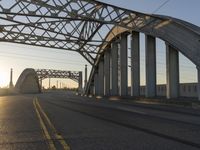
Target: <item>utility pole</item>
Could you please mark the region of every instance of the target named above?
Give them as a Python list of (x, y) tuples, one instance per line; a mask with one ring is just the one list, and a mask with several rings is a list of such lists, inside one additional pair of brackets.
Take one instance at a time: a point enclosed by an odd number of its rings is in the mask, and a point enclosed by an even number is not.
[(58, 90), (58, 79), (57, 81), (57, 86), (56, 86)]

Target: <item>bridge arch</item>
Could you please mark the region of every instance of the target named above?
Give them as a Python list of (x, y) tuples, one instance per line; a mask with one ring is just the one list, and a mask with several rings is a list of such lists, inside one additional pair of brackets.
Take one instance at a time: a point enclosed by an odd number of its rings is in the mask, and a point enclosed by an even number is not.
[(196, 66), (200, 66), (200, 57), (199, 59), (200, 53), (199, 47), (200, 41), (200, 27), (194, 25), (188, 22), (174, 18), (166, 16), (156, 15), (152, 15), (158, 17), (163, 20), (163, 21), (158, 24), (154, 24), (146, 27), (138, 28), (131, 30), (128, 28), (121, 27), (117, 26), (113, 28), (112, 29), (107, 35), (105, 40), (110, 42), (108, 44), (103, 47), (102, 46), (102, 51), (106, 50), (106, 46), (113, 42), (116, 38), (116, 37), (120, 37), (123, 33), (131, 34), (132, 31), (140, 32), (155, 37), (159, 38), (166, 42), (172, 46), (183, 54), (193, 62)]
[[(144, 33), (146, 36), (146, 46), (147, 48), (149, 38), (153, 38), (155, 43), (155, 38), (159, 38), (166, 42), (167, 54), (167, 98), (175, 98), (179, 96), (179, 76), (178, 55), (178, 51), (184, 55), (195, 64), (198, 71), (198, 82), (200, 81), (199, 74), (200, 76), (200, 52), (199, 48), (200, 40), (199, 41), (200, 35), (200, 28), (190, 23), (174, 18), (166, 16), (159, 16), (157, 15), (155, 16), (164, 19), (161, 23), (143, 27), (142, 28), (138, 28), (131, 30), (127, 28), (116, 26), (110, 31), (106, 37), (106, 41), (109, 41), (107, 45), (102, 46), (100, 53), (102, 54), (97, 58), (96, 65), (92, 71), (91, 76), (92, 79), (88, 80), (94, 83), (88, 83), (92, 85), (97, 89), (96, 93), (100, 93), (100, 95), (106, 94), (106, 83), (103, 85), (95, 85), (95, 73), (104, 70), (100, 69), (101, 61), (106, 61), (105, 59), (106, 51), (111, 51), (111, 45), (117, 41), (123, 40), (122, 36), (138, 32)], [(149, 96), (156, 96), (155, 90), (156, 92), (156, 71), (155, 60), (150, 64), (154, 63), (154, 68), (150, 68), (154, 70), (154, 74), (150, 82), (154, 82), (154, 86), (152, 87), (152, 83), (146, 83), (150, 84), (148, 88), (150, 91)], [(139, 76), (139, 65), (137, 61), (137, 70), (133, 69), (132, 71), (137, 71), (137, 73), (132, 72), (132, 76)], [(138, 85), (138, 88), (134, 87), (134, 83), (132, 83), (132, 89), (139, 91), (139, 82), (135, 81)], [(132, 35), (132, 39), (137, 38), (136, 40), (139, 42), (139, 37)], [(107, 93), (109, 93), (110, 85), (107, 85), (107, 89), (108, 87)], [(176, 61), (175, 63), (171, 63), (170, 61)], [(136, 96), (139, 96), (139, 92), (137, 92)], [(147, 69), (151, 66), (146, 65)], [(199, 82), (198, 85), (200, 92), (200, 87)], [(135, 59), (139, 59), (132, 55)], [(155, 89), (154, 91), (150, 90), (153, 88)], [(152, 43), (149, 43), (150, 48)], [(134, 79), (139, 80), (139, 77)], [(150, 93), (155, 93), (155, 94), (151, 95)], [(127, 49), (127, 46), (123, 48)], [(128, 70), (122, 70), (126, 72)], [(155, 59), (155, 55), (154, 58), (149, 59)], [(124, 63), (127, 61), (125, 59)], [(105, 73), (107, 71), (104, 69)], [(127, 84), (126, 82), (122, 84)], [(107, 81), (110, 82), (110, 79)], [(100, 90), (101, 92), (97, 91)], [(154, 47), (155, 50), (155, 44)], [(148, 76), (148, 73), (146, 75)], [(148, 80), (148, 77), (146, 79)], [(100, 79), (103, 80), (103, 78)], [(117, 94), (117, 92), (114, 93)], [(200, 94), (199, 97), (200, 100)], [(126, 54), (127, 56), (127, 51)]]
[(38, 77), (34, 69), (28, 68), (24, 70), (19, 77), (15, 86), (15, 91), (18, 93), (29, 94), (40, 93), (41, 91), (39, 83)]

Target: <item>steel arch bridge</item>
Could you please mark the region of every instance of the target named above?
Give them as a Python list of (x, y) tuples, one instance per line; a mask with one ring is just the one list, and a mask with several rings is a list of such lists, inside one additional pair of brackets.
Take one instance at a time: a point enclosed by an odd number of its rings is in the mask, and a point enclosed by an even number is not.
[[(97, 70), (102, 70), (101, 63), (102, 59), (107, 55), (104, 54), (114, 47), (116, 42), (121, 43), (121, 47), (125, 48), (121, 41), (127, 42), (125, 36), (128, 34), (132, 34), (136, 32), (141, 32), (147, 34), (146, 41), (154, 41), (153, 37), (158, 37), (166, 42), (169, 50), (174, 49), (181, 52), (195, 64), (200, 71), (200, 28), (190, 23), (174, 18), (165, 16), (146, 14), (106, 4), (95, 0), (0, 0), (0, 42), (8, 42), (59, 49), (74, 51), (79, 53), (93, 66), (88, 83), (86, 87), (86, 94), (89, 94), (91, 86), (98, 86), (95, 83), (95, 74), (99, 72), (99, 76), (105, 76)], [(147, 42), (146, 45), (152, 48), (152, 43)], [(169, 76), (169, 87), (173, 83), (170, 79), (170, 73)], [(101, 92), (106, 89), (102, 89), (102, 85), (100, 86)], [(170, 66), (168, 69), (171, 70)]]

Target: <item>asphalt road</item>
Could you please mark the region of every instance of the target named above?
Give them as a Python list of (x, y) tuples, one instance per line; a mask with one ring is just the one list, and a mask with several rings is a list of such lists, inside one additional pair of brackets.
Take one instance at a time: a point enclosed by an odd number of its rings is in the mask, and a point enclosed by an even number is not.
[(76, 150), (200, 150), (200, 110), (196, 110), (187, 108), (165, 106), (149, 104), (141, 104), (124, 101), (114, 101), (103, 99), (97, 99), (77, 96), (70, 92), (52, 92), (54, 93), (49, 93), (34, 95), (28, 95), (8, 96), (0, 97), (0, 150), (57, 150), (70, 150)]

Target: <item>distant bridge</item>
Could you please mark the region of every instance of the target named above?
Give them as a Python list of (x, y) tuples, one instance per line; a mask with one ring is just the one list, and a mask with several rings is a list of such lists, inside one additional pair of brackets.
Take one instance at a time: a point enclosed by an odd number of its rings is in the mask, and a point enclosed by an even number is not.
[(16, 84), (15, 89), (18, 93), (39, 93), (41, 90), (42, 84), (42, 80), (48, 78), (65, 78), (70, 79), (78, 83), (78, 86), (79, 92), (82, 92), (82, 73), (80, 70), (79, 72), (73, 71), (54, 70), (52, 69), (36, 69), (26, 68), (21, 74)]

